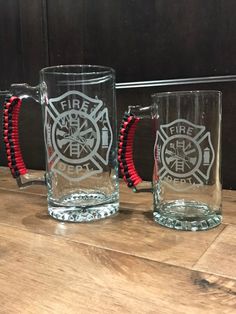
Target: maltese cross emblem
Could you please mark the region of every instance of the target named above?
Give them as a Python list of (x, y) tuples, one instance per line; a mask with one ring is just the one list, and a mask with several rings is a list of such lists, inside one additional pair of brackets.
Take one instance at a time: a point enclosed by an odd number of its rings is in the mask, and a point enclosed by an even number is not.
[(109, 155), (111, 148), (113, 139), (112, 130), (109, 120), (108, 113), (108, 109), (104, 107), (103, 102), (98, 99), (89, 97), (78, 91), (69, 91), (59, 97), (49, 99), (49, 103), (45, 110), (45, 121), (44, 130), (47, 147), (48, 163), (51, 170), (59, 174), (70, 181), (80, 181), (95, 174), (103, 171), (104, 166), (108, 165)]
[(155, 162), (158, 162), (159, 175), (160, 179), (165, 181), (172, 188), (179, 190), (190, 188), (193, 185), (200, 185), (207, 184), (215, 157), (215, 153), (212, 145), (210, 132), (206, 132), (205, 126), (196, 125), (184, 119), (179, 119), (167, 124), (161, 125), (159, 130), (157, 132), (156, 141), (154, 151)]

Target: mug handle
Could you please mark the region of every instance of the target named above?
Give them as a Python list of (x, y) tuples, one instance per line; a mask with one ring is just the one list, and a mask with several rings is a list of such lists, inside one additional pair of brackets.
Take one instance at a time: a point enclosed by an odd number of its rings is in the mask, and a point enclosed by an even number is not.
[[(135, 167), (133, 159), (133, 148), (134, 138), (137, 126), (141, 118), (133, 114), (131, 109), (125, 113), (121, 123), (118, 145), (118, 157), (119, 169), (125, 182), (128, 187), (133, 189), (134, 192), (152, 192), (152, 188), (147, 188), (137, 189), (137, 185), (139, 185), (143, 180), (139, 175)], [(134, 108), (139, 109), (139, 105), (135, 107), (129, 107)]]
[[(30, 174), (29, 174), (23, 159), (20, 147), (18, 125), (20, 109), (22, 104), (22, 100), (20, 97), (12, 95), (8, 95), (5, 100), (3, 108), (3, 131), (4, 141), (7, 157), (8, 163), (8, 167), (10, 168), (13, 178), (15, 178), (19, 187), (26, 187), (32, 185), (46, 185), (45, 177), (40, 177)], [(19, 85), (23, 85), (27, 88), (28, 85), (24, 84), (16, 84)]]

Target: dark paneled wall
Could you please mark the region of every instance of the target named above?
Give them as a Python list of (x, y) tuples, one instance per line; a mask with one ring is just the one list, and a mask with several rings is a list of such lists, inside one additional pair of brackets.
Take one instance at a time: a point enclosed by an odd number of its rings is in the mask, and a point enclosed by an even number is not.
[[(125, 0), (114, 1), (106, 0), (0, 0), (0, 10), (1, 14), (0, 25), (0, 90), (8, 89), (10, 83), (23, 82), (37, 85), (39, 69), (48, 65), (65, 64), (99, 64), (111, 66), (116, 69), (117, 82), (138, 81), (236, 74), (236, 0)], [(236, 150), (234, 146), (236, 107), (234, 101), (236, 94), (236, 83), (218, 83), (216, 84), (171, 86), (159, 88), (146, 88), (122, 90), (117, 90), (118, 110), (118, 121), (129, 104), (148, 102), (150, 93), (162, 90), (193, 89), (218, 89), (223, 91), (223, 170), (224, 188), (236, 188), (235, 171)], [(32, 168), (44, 168), (44, 158), (40, 106), (31, 100), (27, 100), (21, 114), (21, 142), (27, 165)], [(137, 166), (145, 178), (151, 178), (152, 144), (147, 127), (144, 132), (139, 130), (136, 151)], [(0, 151), (0, 164), (6, 165), (1, 142)], [(143, 154), (141, 147), (145, 147), (147, 153)], [(4, 98), (0, 94), (0, 101)]]
[(236, 4), (234, 0), (147, 0), (121, 0), (117, 1), (101, 0), (78, 1), (70, 0), (48, 0), (48, 9), (49, 58), (52, 64), (75, 62), (107, 64), (113, 66), (117, 71), (117, 81), (131, 81), (218, 75), (236, 73), (236, 46), (234, 42), (236, 37), (235, 16)]

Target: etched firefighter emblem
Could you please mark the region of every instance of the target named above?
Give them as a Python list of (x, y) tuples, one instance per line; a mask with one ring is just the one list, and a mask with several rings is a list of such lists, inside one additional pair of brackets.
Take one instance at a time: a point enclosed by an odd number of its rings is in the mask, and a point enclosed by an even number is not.
[(178, 119), (171, 123), (161, 126), (157, 134), (154, 152), (155, 158), (159, 166), (159, 173), (160, 179), (165, 180), (167, 184), (171, 182), (169, 186), (173, 186), (177, 189), (185, 189), (197, 184), (200, 185), (208, 183), (209, 176), (215, 157), (213, 146), (212, 146), (210, 133), (205, 131), (205, 127), (203, 126), (196, 125), (184, 119)]
[(88, 160), (91, 154), (93, 154), (97, 147), (96, 147), (99, 130), (97, 130), (97, 126), (94, 122), (90, 117), (90, 116), (84, 113), (83, 112), (83, 116), (74, 109), (61, 115), (60, 119), (56, 122), (55, 127), (55, 147), (62, 160), (73, 163), (77, 163), (81, 161)]
[(45, 120), (45, 135), (48, 148), (50, 167), (64, 177), (71, 181), (80, 181), (97, 173), (102, 172), (103, 166), (108, 164), (109, 154), (112, 144), (112, 131), (109, 120), (107, 108), (104, 108), (101, 100), (91, 98), (84, 94), (77, 91), (70, 91), (57, 98), (49, 99), (49, 105), (45, 110), (46, 119)]

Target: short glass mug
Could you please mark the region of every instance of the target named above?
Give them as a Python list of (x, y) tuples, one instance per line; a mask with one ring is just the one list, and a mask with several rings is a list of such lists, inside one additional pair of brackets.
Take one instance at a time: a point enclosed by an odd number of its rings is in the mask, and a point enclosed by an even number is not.
[[(31, 87), (26, 84), (17, 84), (11, 85), (10, 94), (4, 105), (4, 140), (10, 168), (20, 187), (24, 187), (34, 184), (47, 184), (48, 212), (52, 217), (64, 221), (85, 222), (107, 217), (117, 212), (119, 205), (119, 193), (117, 153), (116, 116), (115, 83), (115, 71), (107, 67), (91, 65), (64, 65), (45, 68), (40, 71), (40, 84), (35, 87)], [(22, 98), (32, 97), (41, 104), (43, 117), (44, 137), (46, 156), (46, 173), (44, 178), (37, 178), (28, 173), (21, 155), (18, 132), (18, 117)]]
[(222, 95), (220, 91), (186, 91), (159, 93), (152, 95), (152, 105), (147, 107), (131, 106), (125, 116), (120, 130), (118, 156), (121, 172), (128, 186), (137, 191), (136, 186), (142, 181), (135, 168), (133, 161), (133, 142), (137, 122), (141, 119), (146, 118), (153, 119), (156, 136), (154, 148), (154, 166), (152, 186), (153, 198), (153, 217), (156, 222), (164, 226), (181, 230), (207, 230), (220, 224), (222, 219), (221, 204), (221, 193), (222, 189), (221, 174), (221, 101)]

